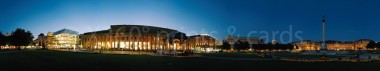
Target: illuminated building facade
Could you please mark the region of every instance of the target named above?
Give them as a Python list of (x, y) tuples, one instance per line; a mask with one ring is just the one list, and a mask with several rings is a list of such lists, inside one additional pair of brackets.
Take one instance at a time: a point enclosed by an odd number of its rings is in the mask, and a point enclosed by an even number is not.
[(216, 39), (206, 34), (201, 34), (203, 35), (199, 35), (189, 36), (189, 41), (190, 41), (189, 45), (191, 48), (195, 48), (193, 49), (197, 51), (208, 52), (214, 50), (215, 50), (218, 42)]
[(373, 42), (375, 41), (368, 39), (359, 39), (361, 40), (356, 40), (358, 41), (354, 42), (355, 46), (355, 49), (362, 49), (366, 50), (368, 48), (366, 48), (368, 44), (368, 43)]
[(331, 50), (355, 50), (356, 48), (355, 49), (355, 44), (351, 43), (327, 43), (327, 47), (329, 47), (326, 49)]
[(35, 42), (33, 43), (37, 44), (35, 45), (40, 48), (48, 46), (47, 45), (47, 41), (48, 43), (47, 37), (42, 33), (40, 34), (39, 34), (37, 39), (33, 41)]
[(55, 45), (56, 44), (58, 43), (54, 43), (56, 40), (53, 32), (48, 32), (46, 36), (47, 42), (46, 43), (48, 47), (51, 47)]
[(56, 32), (53, 33), (54, 35), (53, 39), (54, 38), (53, 40), (52, 37), (50, 37), (49, 36), (51, 36), (51, 32), (50, 34), (49, 32), (48, 35), (49, 39), (48, 37), (49, 41), (53, 41), (53, 46), (51, 47), (60, 49), (64, 48), (62, 49), (76, 49), (74, 48), (78, 47), (79, 37), (79, 33), (76, 31), (75, 31), (68, 29), (63, 29), (61, 30), (60, 30)]
[[(373, 40), (364, 39), (362, 39), (357, 41), (351, 42), (347, 42), (331, 41), (326, 41), (327, 50), (364, 50), (368, 49), (366, 48), (368, 43), (372, 41)], [(294, 43), (293, 44), (296, 48), (298, 50), (320, 50), (321, 46), (321, 43), (315, 42), (308, 40), (307, 41), (303, 41)]]
[(111, 25), (111, 28), (107, 30), (98, 31), (85, 33), (80, 35), (81, 39), (81, 44), (85, 49), (102, 50), (134, 50), (149, 51), (164, 50), (175, 51), (179, 51), (190, 50), (190, 48), (185, 44), (188, 44), (187, 40), (186, 34), (183, 33), (176, 30), (165, 28), (151, 26), (137, 25)]
[(319, 50), (320, 46), (320, 44), (316, 42), (314, 42), (310, 40), (305, 40), (307, 41), (302, 41), (294, 43), (293, 45), (297, 46), (296, 47), (295, 49), (300, 50)]

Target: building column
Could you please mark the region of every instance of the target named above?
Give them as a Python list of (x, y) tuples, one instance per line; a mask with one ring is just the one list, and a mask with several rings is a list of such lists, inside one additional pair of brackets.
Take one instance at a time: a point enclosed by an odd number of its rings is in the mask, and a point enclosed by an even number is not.
[(118, 33), (117, 38), (118, 44), (115, 45), (119, 48), (121, 48), (121, 46), (119, 45), (121, 45), (120, 42), (120, 41), (122, 37), (121, 38), (121, 33)]
[(148, 37), (147, 46), (150, 52), (151, 50), (152, 52), (152, 48), (150, 47), (151, 43), (151, 39), (150, 34)]
[(113, 48), (111, 49), (117, 48), (116, 45), (117, 41), (116, 40), (116, 33), (113, 33), (112, 38), (112, 42), (113, 42), (112, 46)]
[(136, 35), (132, 35), (132, 50), (137, 50), (136, 41), (137, 38)]
[(155, 37), (153, 36), (151, 36), (151, 39), (150, 46), (153, 50), (157, 50), (154, 46), (155, 42), (153, 41), (155, 41)]
[(142, 50), (141, 49), (140, 45), (141, 37), (139, 34), (137, 37), (137, 44), (138, 50)]
[(95, 42), (98, 42), (97, 37), (98, 36), (93, 36), (93, 38), (94, 42), (93, 42), (95, 50), (98, 49), (98, 44)]
[(148, 38), (146, 34), (144, 37), (145, 38), (143, 44), (144, 42), (144, 46), (146, 51), (149, 50), (147, 46), (148, 42), (147, 44)]
[(107, 51), (110, 47), (111, 49), (111, 34), (108, 34), (106, 40), (107, 38)]
[(160, 48), (160, 39), (157, 35), (155, 38), (155, 42), (154, 40), (155, 44), (154, 47), (157, 49), (162, 50), (164, 49)]
[(123, 39), (124, 46), (126, 50), (128, 49), (127, 44), (127, 39), (128, 39), (126, 34), (122, 35), (125, 37), (123, 38), (124, 40)]
[(113, 40), (112, 37), (113, 39), (112, 33), (110, 33), (109, 36), (109, 45), (110, 45), (109, 49), (113, 48), (113, 42), (112, 44)]
[(89, 45), (90, 49), (93, 49), (93, 42), (92, 44), (93, 40), (92, 37), (89, 37), (90, 43), (89, 41)]
[(145, 38), (144, 34), (142, 37), (141, 35), (141, 42), (140, 40), (141, 44), (140, 43), (142, 50), (146, 51), (144, 50), (146, 50), (144, 45), (145, 43), (144, 44)]
[(103, 41), (104, 37), (103, 35), (99, 35), (100, 39), (100, 50), (103, 50), (103, 45), (104, 39)]
[(117, 48), (116, 44), (117, 42), (117, 38), (116, 40), (117, 36), (116, 38), (116, 33), (113, 33), (113, 39), (112, 37), (113, 45), (113, 49), (116, 48)]
[(132, 41), (132, 35), (128, 35), (128, 41), (129, 45), (128, 43), (129, 46), (128, 46), (131, 51), (133, 48), (131, 43), (132, 43), (131, 39)]

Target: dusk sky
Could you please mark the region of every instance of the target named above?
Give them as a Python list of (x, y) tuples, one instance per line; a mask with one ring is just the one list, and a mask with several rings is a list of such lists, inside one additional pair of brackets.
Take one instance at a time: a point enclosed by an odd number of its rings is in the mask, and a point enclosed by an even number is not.
[[(40, 33), (54, 32), (64, 28), (71, 29), (82, 33), (109, 29), (111, 25), (120, 25), (124, 24), (145, 25), (161, 27), (174, 29), (186, 33), (187, 35), (202, 34), (209, 34), (215, 32), (210, 35), (220, 40), (224, 39), (227, 35), (231, 34), (236, 36), (247, 37), (249, 32), (255, 31), (259, 33), (254, 34), (248, 37), (261, 37), (266, 35), (258, 32), (262, 31), (269, 32), (268, 40), (280, 40), (280, 35), (278, 34), (273, 38), (273, 32), (279, 31), (280, 32), (289, 31), (292, 26), (292, 41), (298, 41), (301, 39), (294, 37), (297, 31), (303, 32), (298, 34), (303, 40), (309, 40), (320, 41), (322, 37), (321, 34), (321, 25), (322, 16), (326, 15), (326, 40), (352, 41), (360, 39), (371, 39), (376, 41), (380, 41), (380, 32), (378, 31), (380, 26), (380, 0), (29, 0), (0, 0), (0, 31), (4, 34), (18, 28), (23, 28), (32, 32), (35, 37)], [(235, 27), (237, 32), (228, 32), (229, 27)], [(287, 41), (290, 39), (287, 34), (283, 39)]]

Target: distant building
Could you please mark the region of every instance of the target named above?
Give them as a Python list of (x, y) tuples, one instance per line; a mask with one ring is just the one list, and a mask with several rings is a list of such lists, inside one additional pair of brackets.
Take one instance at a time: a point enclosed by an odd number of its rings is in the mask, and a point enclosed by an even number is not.
[(277, 44), (278, 42), (276, 40), (272, 40), (272, 44)]
[(39, 34), (37, 39), (35, 40), (34, 41), (34, 42), (36, 45), (37, 46), (40, 48), (48, 46), (47, 45), (47, 41), (48, 43), (47, 37), (42, 33), (40, 34)]
[(12, 35), (8, 32), (7, 31), (6, 36), (10, 36)]

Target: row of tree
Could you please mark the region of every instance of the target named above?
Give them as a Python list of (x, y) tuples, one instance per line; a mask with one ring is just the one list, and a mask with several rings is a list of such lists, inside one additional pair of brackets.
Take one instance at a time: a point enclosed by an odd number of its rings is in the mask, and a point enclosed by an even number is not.
[(291, 50), (295, 47), (293, 45), (289, 43), (290, 44), (277, 44), (279, 43), (275, 44), (270, 43), (264, 44), (250, 44), (247, 42), (238, 41), (233, 44), (233, 45), (227, 42), (223, 42), (222, 49), (229, 50), (229, 49), (240, 50), (246, 50), (250, 49), (259, 50), (289, 50), (287, 49)]
[(9, 36), (7, 36), (0, 32), (0, 46), (5, 46), (7, 45), (12, 46), (16, 46), (16, 49), (20, 49), (21, 46), (27, 46), (33, 43), (33, 38), (34, 38), (31, 32), (20, 28), (17, 28), (16, 30), (12, 32)]

